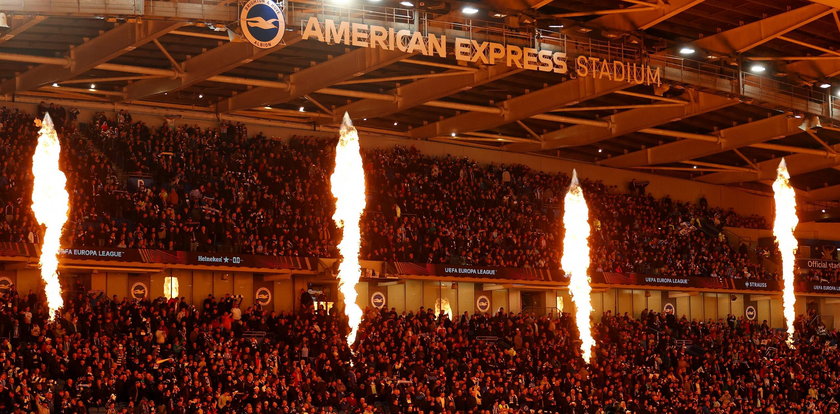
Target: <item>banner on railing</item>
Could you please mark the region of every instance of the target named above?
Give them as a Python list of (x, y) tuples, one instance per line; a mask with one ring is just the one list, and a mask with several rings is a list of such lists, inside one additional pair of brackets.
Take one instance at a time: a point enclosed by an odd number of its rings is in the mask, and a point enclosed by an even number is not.
[(747, 290), (776, 292), (781, 290), (779, 282), (774, 280), (758, 280), (704, 277), (669, 277), (646, 275), (632, 273), (624, 274), (608, 272), (597, 272), (592, 275), (592, 283), (606, 285), (620, 285), (643, 286), (694, 289), (725, 290)]
[(565, 280), (560, 270), (542, 269), (508, 268), (464, 266), (440, 264), (423, 264), (403, 262), (392, 262), (387, 264), (385, 273), (405, 276), (409, 275), (418, 276), (447, 276), (452, 277), (521, 280), (534, 281), (552, 281), (556, 282)]
[[(240, 254), (214, 253), (203, 253), (180, 251), (171, 251), (155, 249), (82, 248), (67, 248), (60, 251), (61, 260), (68, 259), (150, 264), (218, 266), (247, 268), (313, 270), (316, 268), (312, 259), (303, 257), (282, 257)], [(37, 246), (31, 244), (2, 242), (0, 246), (0, 256), (11, 257), (39, 257)]]
[(827, 260), (819, 259), (798, 259), (798, 265), (800, 268), (812, 270), (840, 270), (840, 261)]
[[(616, 287), (621, 286), (695, 290), (699, 289), (714, 291), (749, 291), (769, 293), (781, 293), (780, 281), (774, 280), (736, 279), (709, 277), (685, 277), (649, 275), (632, 273), (594, 272), (591, 275), (591, 283), (596, 286)], [(384, 276), (395, 277), (426, 276), (476, 278), (494, 280), (545, 282), (557, 282), (561, 288), (569, 283), (562, 271), (547, 269), (527, 269), (483, 267), (396, 262), (387, 264)], [(798, 293), (840, 293), (840, 284), (836, 285), (827, 283), (798, 282), (795, 287)]]

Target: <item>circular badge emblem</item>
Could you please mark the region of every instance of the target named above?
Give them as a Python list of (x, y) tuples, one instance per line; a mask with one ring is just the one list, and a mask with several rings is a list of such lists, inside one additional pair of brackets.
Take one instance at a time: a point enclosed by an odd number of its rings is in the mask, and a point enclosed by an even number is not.
[(283, 37), (285, 30), (285, 22), (283, 14), (279, 6), (273, 0), (250, 0), (244, 5), (240, 14), (240, 26), (244, 36), (254, 46), (260, 48), (271, 48), (279, 44)]
[(262, 287), (257, 290), (255, 296), (256, 302), (262, 306), (266, 306), (271, 303), (272, 295), (270, 289), (266, 288), (267, 287)]
[(745, 309), (745, 315), (748, 320), (755, 320), (757, 316), (757, 312), (754, 306), (747, 306)]
[(666, 303), (663, 308), (664, 313), (669, 314), (675, 314), (675, 306), (671, 303)]
[(476, 300), (476, 309), (480, 312), (484, 313), (489, 311), (491, 306), (491, 304), (490, 299), (486, 296), (481, 295), (483, 296), (479, 296)]
[(131, 296), (136, 299), (139, 300), (146, 298), (148, 291), (147, 285), (141, 282), (137, 282), (132, 285), (131, 290)]
[(385, 295), (381, 292), (374, 292), (371, 296), (370, 300), (371, 300), (372, 307), (373, 306), (378, 309), (380, 309), (384, 307), (386, 303), (386, 299)]
[(13, 284), (11, 279), (7, 277), (3, 276), (4, 277), (0, 277), (0, 293), (6, 293), (10, 289), (12, 284)]

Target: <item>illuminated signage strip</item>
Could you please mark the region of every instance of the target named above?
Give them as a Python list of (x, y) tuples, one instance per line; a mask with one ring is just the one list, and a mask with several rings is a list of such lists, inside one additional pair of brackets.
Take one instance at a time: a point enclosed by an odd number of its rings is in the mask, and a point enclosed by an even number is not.
[(313, 16), (309, 18), (302, 32), (302, 40), (312, 39), (328, 44), (341, 44), (358, 47), (375, 48), (441, 58), (447, 58), (451, 51), (457, 61), (490, 65), (503, 64), (513, 68), (561, 74), (573, 73), (579, 77), (590, 77), (634, 84), (661, 85), (661, 68), (641, 64), (607, 60), (596, 57), (578, 56), (570, 63), (565, 52), (512, 45), (457, 37), (448, 40), (446, 35), (427, 34), (404, 29), (398, 30), (377, 25), (327, 19), (322, 21)]

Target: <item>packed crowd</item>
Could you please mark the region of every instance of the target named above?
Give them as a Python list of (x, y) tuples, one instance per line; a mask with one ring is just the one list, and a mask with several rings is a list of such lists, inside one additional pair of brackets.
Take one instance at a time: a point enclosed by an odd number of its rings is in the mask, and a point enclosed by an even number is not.
[[(58, 114), (64, 153), (61, 167), (67, 172), (71, 191), (71, 215), (63, 244), (84, 247), (150, 248), (170, 250), (320, 257), (335, 256), (338, 231), (332, 220), (333, 204), (329, 188), (335, 141), (293, 137), (286, 142), (249, 135), (243, 124), (223, 123), (217, 128), (166, 124), (155, 128), (135, 120), (123, 110), (113, 120), (101, 114), (82, 130), (76, 130), (74, 113), (55, 106), (42, 108)], [(362, 254), (365, 259), (503, 267), (558, 268), (561, 249), (562, 200), (570, 180), (566, 174), (536, 171), (521, 165), (484, 165), (465, 158), (427, 156), (412, 148), (395, 147), (364, 152), (368, 189), (368, 208), (362, 221), (363, 241)], [(742, 216), (709, 206), (703, 201), (693, 204), (653, 198), (641, 191), (621, 191), (598, 182), (583, 181), (592, 213), (594, 270), (622, 273), (633, 272), (673, 276), (703, 276), (765, 279), (775, 277), (762, 268), (754, 252), (733, 249), (722, 232), (722, 226), (768, 227), (763, 218)], [(28, 161), (34, 146), (35, 127), (25, 114), (4, 109), (1, 143), (6, 154), (0, 185), (0, 199), (6, 206), (6, 221), (0, 224), (1, 240), (34, 242), (40, 236), (27, 208), (31, 183)]]
[(797, 319), (796, 348), (786, 347), (783, 334), (761, 323), (738, 318), (700, 322), (644, 310), (639, 318), (605, 313), (593, 327), (597, 345), (590, 365), (579, 357), (576, 330), (568, 314), (539, 317), (505, 312), (456, 316), (453, 320), (425, 309), (401, 314), (386, 310), (367, 310), (353, 354), (346, 344), (347, 321), (333, 313), (306, 307), (293, 314), (267, 312), (258, 306), (241, 309), (237, 297), (206, 298), (197, 309), (182, 300), (139, 301), (80, 292), (68, 300), (57, 322), (46, 323), (44, 306), (34, 294), (18, 295), (12, 287), (0, 300), (0, 412), (81, 414), (99, 406), (111, 413), (267, 413), (322, 412), (371, 413), (474, 412), (499, 414), (521, 412), (606, 413), (825, 413), (838, 411), (840, 360), (837, 348), (840, 333), (827, 330), (814, 315)]
[[(521, 165), (481, 165), (468, 159), (451, 157), (437, 158), (427, 156), (416, 150), (396, 147), (367, 153), (366, 166), (369, 188), (367, 220), (363, 221), (366, 242), (363, 246), (363, 254), (376, 259), (509, 267), (558, 268), (560, 256), (562, 201), (570, 181), (569, 176), (535, 171)], [(590, 207), (593, 227), (593, 267), (600, 271), (623, 273), (628, 272), (674, 276), (701, 276), (764, 279), (776, 277), (763, 269), (754, 253), (732, 249), (721, 228), (734, 225), (767, 228), (763, 218), (742, 216), (710, 206), (703, 202), (693, 204), (655, 198), (642, 192), (623, 192), (599, 182), (584, 180), (582, 184)]]

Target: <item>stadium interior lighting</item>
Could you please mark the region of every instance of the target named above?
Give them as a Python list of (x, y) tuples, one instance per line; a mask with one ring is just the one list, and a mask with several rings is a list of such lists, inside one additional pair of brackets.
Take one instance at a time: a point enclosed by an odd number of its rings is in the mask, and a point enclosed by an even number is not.
[(92, 90), (96, 88), (96, 84), (92, 83), (90, 85), (90, 89), (92, 89)]
[(203, 94), (199, 94), (198, 97), (199, 99), (203, 99)]
[(754, 73), (762, 73), (766, 71), (766, 67), (764, 65), (755, 63), (757, 64), (753, 64), (750, 68), (750, 71)]
[(603, 151), (603, 149), (599, 148), (598, 151), (598, 153), (602, 153)]
[(464, 6), (461, 11), (462, 11), (463, 14), (468, 15), (473, 15), (479, 12), (479, 9), (476, 8), (472, 6)]
[(54, 82), (52, 85), (52, 87), (59, 87), (59, 84)]
[(552, 28), (564, 28), (564, 25), (562, 24), (553, 24), (555, 25), (550, 25), (547, 27)]
[(305, 112), (305, 108), (302, 106), (300, 107), (299, 108), (299, 112)]
[(824, 82), (819, 85), (820, 88), (825, 89), (826, 89), (831, 87), (831, 84), (829, 83)]
[(508, 15), (501, 12), (495, 11), (490, 14), (491, 17), (498, 18), (504, 18)]
[(456, 137), (457, 134), (454, 132), (452, 132), (451, 135), (451, 137)]
[(408, 1), (401, 1), (400, 4), (401, 5), (405, 7), (414, 7), (414, 4), (412, 2)]
[(689, 46), (684, 46), (679, 49), (679, 54), (683, 55), (685, 56), (694, 54), (696, 51), (693, 47)]

